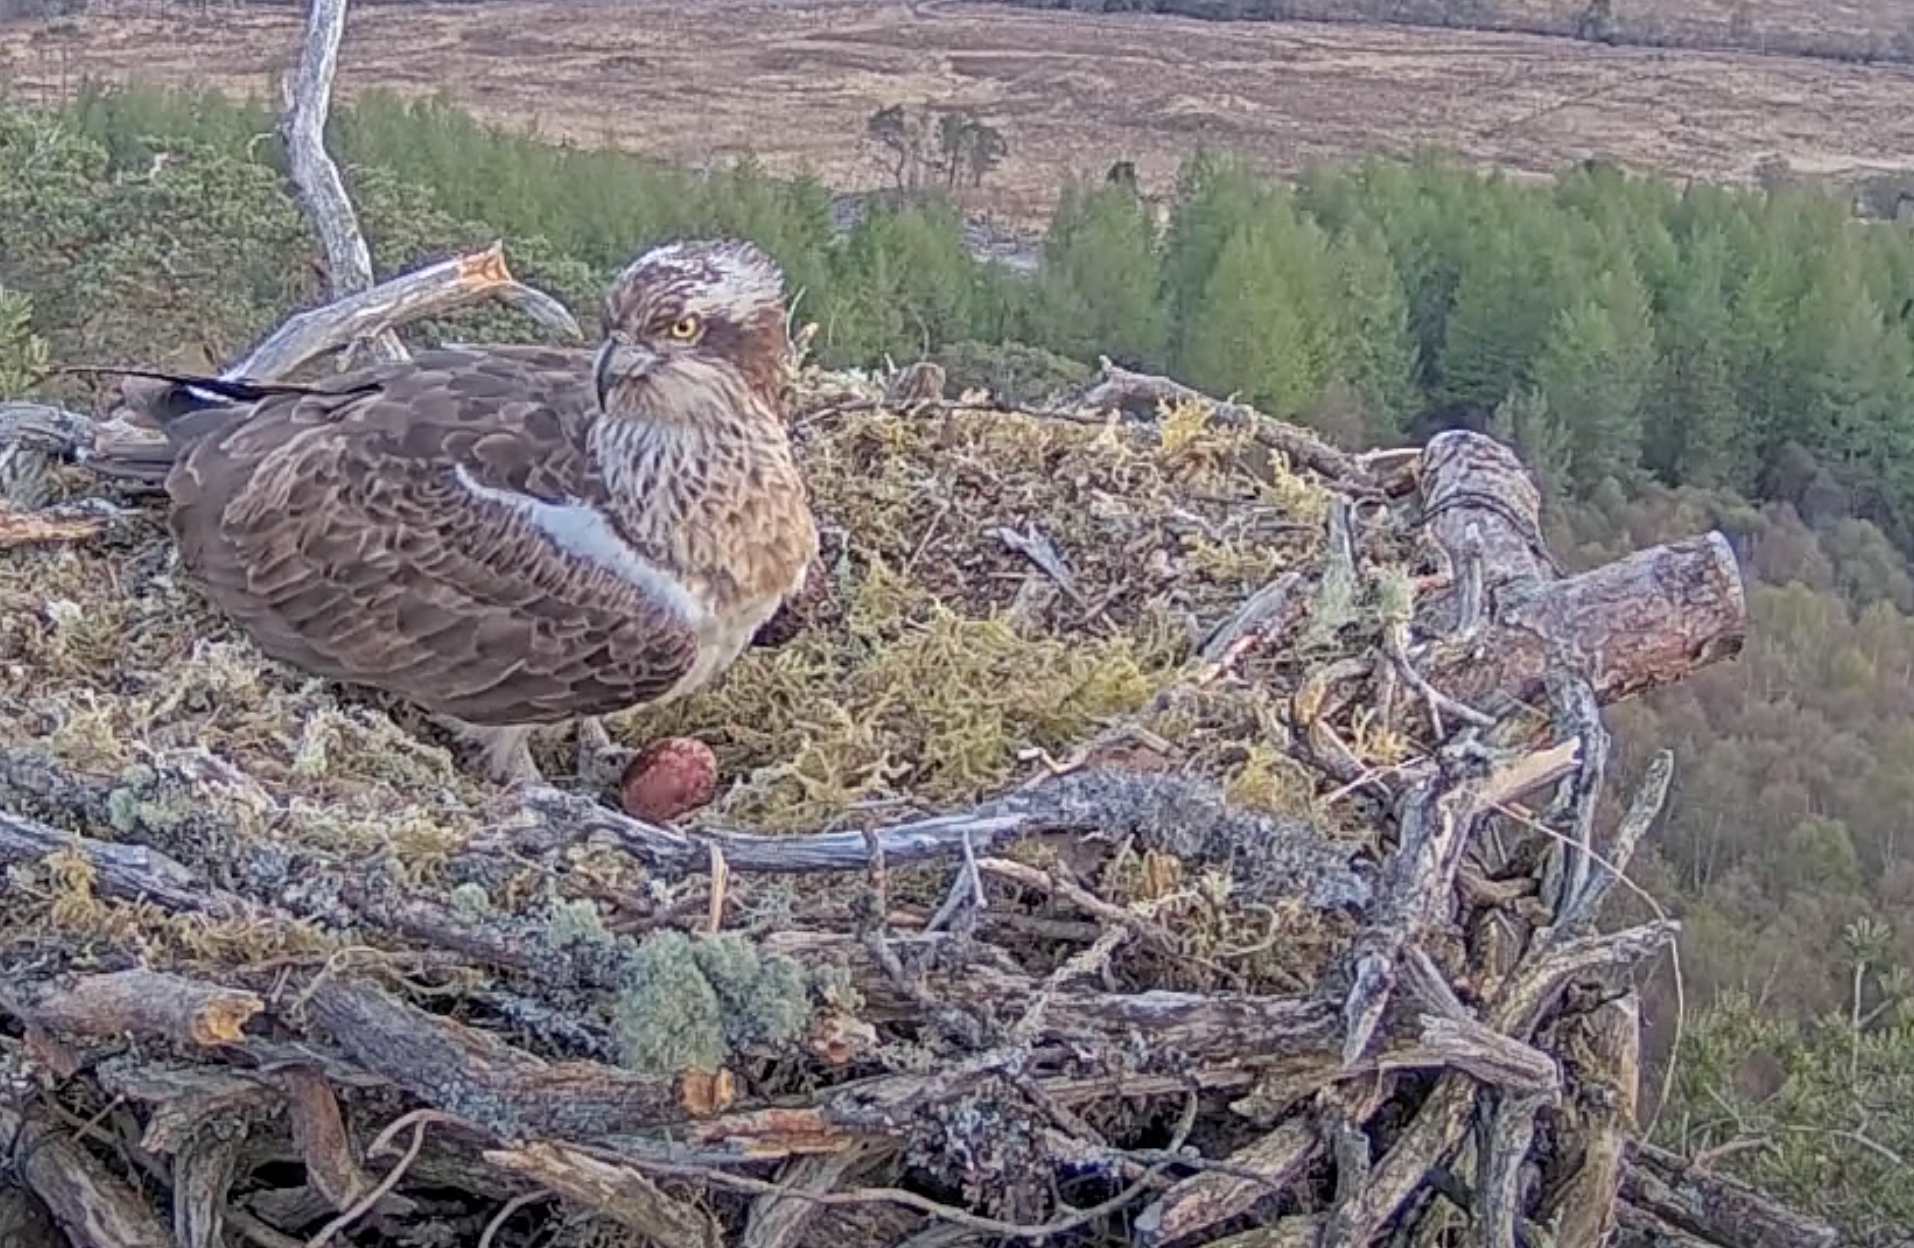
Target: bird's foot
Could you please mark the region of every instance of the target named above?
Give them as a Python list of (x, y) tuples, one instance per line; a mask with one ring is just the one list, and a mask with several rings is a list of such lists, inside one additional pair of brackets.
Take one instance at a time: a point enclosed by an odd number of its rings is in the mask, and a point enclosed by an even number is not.
[(577, 724), (576, 741), (576, 768), (579, 782), (590, 789), (601, 790), (616, 787), (634, 751), (614, 743), (601, 717), (580, 718)]

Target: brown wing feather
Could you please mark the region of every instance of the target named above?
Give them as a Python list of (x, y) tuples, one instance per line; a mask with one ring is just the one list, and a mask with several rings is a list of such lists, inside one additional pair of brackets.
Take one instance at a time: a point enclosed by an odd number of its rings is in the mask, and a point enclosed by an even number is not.
[(480, 484), (544, 497), (593, 499), (601, 490), (582, 451), (590, 395), (583, 353), (532, 348), (506, 353), (437, 352), (350, 375), (381, 380), (377, 393), (272, 396), (255, 403), (248, 419), (186, 450), (169, 480), (181, 556), (212, 597), (270, 655), (321, 676), (386, 689), (432, 710), (480, 724), (547, 722), (614, 711), (662, 695), (690, 668), (698, 645), (686, 626), (641, 592), (595, 563), (556, 548), (513, 509), (464, 491), (453, 475), (459, 464)]

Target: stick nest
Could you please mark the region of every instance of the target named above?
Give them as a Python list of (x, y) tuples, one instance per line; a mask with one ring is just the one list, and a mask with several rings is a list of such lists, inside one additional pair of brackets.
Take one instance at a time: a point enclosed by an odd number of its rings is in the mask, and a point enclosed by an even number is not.
[[(714, 748), (724, 777), (715, 802), (671, 829), (642, 824), (577, 785), (503, 792), (460, 768), (449, 744), (410, 710), (267, 663), (203, 602), (178, 569), (159, 508), (74, 510), (99, 484), (77, 465), (55, 470), (52, 506), (11, 519), (15, 545), (0, 568), (0, 936), (0, 1065), (18, 1093), (0, 1106), (0, 1133), (36, 1150), (19, 1177), (52, 1206), (105, 1202), (129, 1241), (632, 1243), (1364, 1243), (1394, 1225), (1563, 1226), (1565, 1244), (1653, 1208), (1616, 1195), (1655, 1163), (1626, 1140), (1638, 1039), (1623, 971), (1667, 945), (1672, 924), (1596, 937), (1591, 916), (1612, 878), (1524, 827), (1592, 820), (1607, 692), (1574, 678), (1481, 712), (1423, 679), (1405, 639), (1439, 583), (1449, 631), (1476, 629), (1473, 576), (1429, 540), (1412, 461), (1396, 479), (1263, 417), (1106, 367), (1098, 391), (1038, 413), (933, 398), (890, 401), (874, 379), (806, 372), (795, 381), (794, 432), (826, 533), (825, 589), (698, 698), (610, 722), (619, 745), (692, 735)], [(1495, 850), (1464, 854), (1477, 823), (1513, 810)], [(1639, 839), (1661, 797), (1653, 783), (1619, 833)], [(542, 746), (548, 776), (569, 776), (567, 741)], [(1550, 812), (1520, 806), (1524, 794), (1560, 781)]]

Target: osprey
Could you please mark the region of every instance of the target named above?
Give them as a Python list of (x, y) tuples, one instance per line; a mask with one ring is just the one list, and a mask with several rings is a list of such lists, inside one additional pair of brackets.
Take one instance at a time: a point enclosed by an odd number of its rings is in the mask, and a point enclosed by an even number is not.
[(163, 476), (180, 558), (208, 596), (267, 655), (315, 675), (390, 692), (416, 704), (483, 746), (482, 767), (499, 782), (539, 780), (528, 746), (536, 728), (575, 720), (603, 745), (598, 716), (686, 696), (724, 672), (779, 606), (802, 590), (819, 539), (778, 397), (787, 342), (783, 273), (755, 245), (729, 240), (665, 244), (637, 256), (609, 288), (596, 350), (522, 346), (435, 350), (292, 387), (173, 377), (140, 404), (166, 436), (157, 470), (150, 451), (99, 464), (109, 474)]

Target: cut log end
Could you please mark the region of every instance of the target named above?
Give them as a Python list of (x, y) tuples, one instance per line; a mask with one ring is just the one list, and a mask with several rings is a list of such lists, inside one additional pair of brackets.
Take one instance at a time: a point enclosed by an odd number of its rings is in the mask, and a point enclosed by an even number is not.
[(128, 1033), (159, 1035), (183, 1046), (207, 1048), (242, 1042), (244, 1025), (265, 1008), (262, 1000), (253, 993), (210, 985), (169, 974), (140, 969), (84, 977), (63, 988), (43, 991), (28, 1013), (35, 1025), (51, 1032), (81, 1037), (102, 1038)]
[(1531, 703), (1541, 700), (1548, 671), (1564, 666), (1586, 675), (1603, 706), (1683, 680), (1702, 669), (1737, 656), (1745, 644), (1749, 624), (1745, 589), (1732, 548), (1718, 531), (1700, 536), (1654, 547), (1570, 578), (1540, 582), (1533, 591), (1505, 606), (1483, 635), (1444, 638), (1433, 643), (1425, 664), (1431, 683), (1456, 700), (1478, 705), (1502, 698)]
[[(1566, 669), (1587, 678), (1600, 705), (1608, 705), (1681, 680), (1741, 653), (1749, 627), (1748, 606), (1742, 575), (1731, 544), (1717, 531), (1660, 545), (1576, 575), (1562, 577), (1550, 559), (1539, 529), (1539, 493), (1512, 450), (1493, 439), (1470, 431), (1450, 431), (1432, 438), (1425, 451), (1420, 485), (1424, 521), (1429, 535), (1447, 558), (1455, 585), (1418, 605), (1418, 619), (1435, 638), (1419, 661), (1431, 685), (1455, 701), (1489, 710), (1542, 702), (1548, 672)], [(1479, 582), (1481, 620), (1463, 621), (1461, 581)]]
[(516, 284), (505, 259), (502, 240), (497, 240), (485, 249), (460, 258), (457, 271), (459, 280), (475, 292), (488, 291), (495, 288)]

